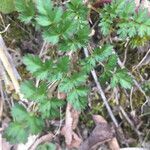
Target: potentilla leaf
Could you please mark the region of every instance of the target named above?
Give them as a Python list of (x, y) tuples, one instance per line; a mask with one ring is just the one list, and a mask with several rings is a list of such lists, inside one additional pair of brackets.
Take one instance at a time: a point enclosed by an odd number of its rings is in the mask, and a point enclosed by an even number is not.
[(80, 111), (84, 109), (85, 109), (86, 105), (87, 107), (87, 101), (88, 103), (87, 97), (81, 97), (75, 98), (72, 94), (71, 92), (70, 94), (68, 94), (67, 100), (71, 105), (72, 103), (72, 105), (75, 109)]
[(35, 93), (36, 89), (32, 81), (25, 81), (21, 83), (20, 89), (22, 94), (24, 94), (24, 97), (28, 99), (33, 98), (33, 97)]
[(43, 15), (48, 15), (51, 10), (52, 10), (53, 6), (53, 4), (51, 0), (37, 0), (37, 8), (39, 13)]
[(46, 41), (51, 43), (55, 45), (56, 44), (59, 42), (59, 34), (56, 32), (52, 31), (52, 32), (49, 30), (50, 31), (46, 30), (47, 31), (43, 32), (43, 37)]
[(26, 98), (29, 100), (39, 102), (37, 101), (41, 101), (46, 98), (47, 86), (47, 84), (43, 82), (44, 83), (41, 83), (39, 87), (35, 87), (35, 84), (31, 81), (24, 81), (21, 85), (21, 92), (24, 96)]
[(11, 113), (12, 115), (14, 120), (20, 122), (24, 121), (28, 116), (28, 114), (26, 110), (23, 106), (16, 103), (13, 107), (12, 106)]
[(27, 141), (27, 140), (29, 133), (26, 129), (26, 125), (25, 127), (22, 123), (18, 122), (11, 122), (8, 127), (8, 129), (7, 127), (4, 133), (4, 137), (7, 138), (8, 141), (9, 139), (10, 143), (14, 144), (19, 143), (26, 143)]
[(106, 67), (107, 70), (114, 70), (114, 69), (117, 65), (117, 59), (118, 59), (117, 55), (113, 54), (108, 58), (108, 61), (105, 67)]
[(75, 87), (81, 85), (85, 83), (87, 78), (87, 75), (82, 73), (75, 73), (71, 76), (63, 79), (59, 85), (59, 89), (62, 93), (63, 92), (67, 93)]
[(37, 134), (42, 132), (44, 125), (44, 124), (43, 120), (39, 117), (37, 117), (34, 115), (29, 114), (29, 116), (30, 117), (26, 118), (26, 125), (27, 123), (29, 133), (33, 134)]
[(128, 75), (127, 71), (124, 69), (118, 69), (115, 73), (115, 75), (114, 73), (111, 81), (111, 86), (114, 87), (116, 87), (119, 83), (123, 88), (127, 89), (131, 89), (133, 82), (133, 81), (130, 75)]
[(15, 0), (15, 4), (16, 10), (20, 13), (19, 18), (22, 22), (27, 23), (29, 23), (34, 16), (35, 14), (35, 6), (33, 0)]
[(42, 65), (42, 61), (41, 60), (38, 56), (34, 56), (30, 54), (27, 55), (23, 57), (23, 62), (26, 66), (28, 71), (31, 71), (29, 72), (33, 73), (39, 69), (40, 69)]
[(29, 54), (25, 56), (24, 55), (23, 62), (26, 66), (27, 70), (40, 80), (41, 78), (41, 80), (43, 79), (47, 79), (51, 68), (52, 68), (52, 61), (50, 60), (45, 60), (47, 61), (43, 62), (42, 61), (38, 56), (34, 56)]
[(94, 59), (98, 62), (101, 62), (105, 60), (111, 55), (113, 51), (111, 50), (113, 50), (113, 46), (111, 45), (105, 44), (107, 45), (105, 45), (100, 48), (95, 49), (93, 55)]
[(46, 26), (48, 26), (52, 24), (51, 20), (46, 16), (42, 15), (41, 15), (37, 17), (36, 20), (38, 24), (45, 27)]
[(51, 10), (50, 9), (47, 15), (39, 14), (36, 19), (37, 23), (42, 26), (44, 27), (49, 26), (52, 24), (53, 24), (57, 25), (55, 24), (62, 20), (63, 10), (60, 8), (56, 8), (58, 7), (55, 8)]
[[(104, 7), (101, 12), (100, 19), (100, 23), (99, 25), (102, 32), (104, 36), (111, 34), (114, 30), (122, 40), (126, 40), (128, 38), (134, 38), (138, 36), (141, 37), (150, 36), (150, 20), (148, 14), (148, 12), (146, 8), (144, 10), (142, 7), (138, 8), (138, 14), (135, 10), (136, 6), (134, 1), (131, 1), (130, 4), (126, 1), (122, 0), (117, 0), (119, 1), (111, 1), (113, 2), (109, 5), (104, 6)], [(115, 27), (113, 26), (114, 24), (115, 22)]]
[(29, 134), (37, 134), (41, 132), (44, 126), (44, 122), (43, 122), (42, 118), (38, 117), (32, 112), (27, 112), (27, 111), (23, 106), (19, 104), (15, 104), (15, 105), (12, 109), (12, 115), (14, 119), (14, 122), (10, 123), (4, 134), (7, 139), (13, 143), (23, 143), (27, 142), (27, 137), (28, 139)]
[(0, 0), (0, 12), (4, 13), (5, 14), (12, 13), (10, 12), (15, 11), (14, 0)]
[(71, 13), (69, 14), (73, 14), (76, 18), (80, 18), (80, 20), (86, 20), (88, 12), (88, 8), (84, 5), (82, 0), (71, 0), (67, 5), (68, 11)]
[(59, 108), (63, 106), (64, 102), (64, 101), (54, 98), (50, 99), (47, 99), (43, 101), (39, 104), (39, 111), (42, 115), (42, 118), (46, 118), (53, 119), (57, 117), (59, 117), (60, 112)]

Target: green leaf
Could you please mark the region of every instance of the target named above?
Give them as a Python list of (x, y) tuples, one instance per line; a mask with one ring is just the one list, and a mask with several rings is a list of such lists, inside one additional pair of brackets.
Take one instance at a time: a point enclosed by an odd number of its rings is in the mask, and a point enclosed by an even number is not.
[(30, 100), (35, 101), (41, 101), (46, 98), (47, 85), (45, 83), (41, 83), (39, 87), (35, 87), (35, 86), (32, 81), (24, 81), (21, 85), (21, 93), (24, 94), (24, 97)]
[(112, 76), (112, 74), (108, 71), (104, 71), (100, 77), (100, 79), (101, 83), (105, 83), (110, 81), (110, 79)]
[(39, 13), (43, 15), (48, 15), (51, 10), (52, 10), (53, 6), (52, 1), (50, 0), (37, 0), (37, 8)]
[(61, 58), (55, 62), (54, 62), (52, 66), (53, 66), (51, 70), (50, 71), (49, 78), (48, 76), (48, 81), (52, 82), (57, 80), (57, 81), (62, 79), (67, 73), (69, 68), (70, 61), (68, 56), (65, 56)]
[(76, 32), (72, 37), (69, 37), (69, 39), (63, 40), (60, 41), (59, 45), (59, 49), (63, 51), (68, 51), (73, 50), (71, 51), (76, 51), (81, 48), (86, 46), (87, 42), (88, 44), (90, 30), (89, 29), (87, 24), (86, 26), (84, 26), (77, 31)]
[(72, 97), (72, 94), (70, 97), (70, 94), (68, 94), (67, 101), (72, 104), (72, 105), (76, 110), (80, 111), (84, 109), (85, 109), (86, 105), (87, 107), (87, 101), (88, 103), (87, 97), (79, 97), (75, 99), (76, 98)]
[[(113, 22), (111, 20), (107, 20), (107, 21), (102, 18), (102, 20), (99, 25), (101, 28), (101, 30), (104, 36), (108, 35), (110, 32), (111, 26)], [(101, 17), (102, 17), (102, 16), (101, 15)]]
[[(112, 1), (110, 5), (106, 5), (102, 8), (100, 16), (100, 23), (99, 25), (103, 34), (104, 35), (108, 35), (112, 33), (114, 34), (117, 33), (119, 37), (123, 40), (125, 40), (128, 38), (132, 40), (131, 38), (135, 38), (137, 35), (141, 37), (150, 36), (150, 20), (148, 14), (148, 12), (146, 8), (144, 10), (141, 6), (138, 10), (138, 13), (136, 13), (135, 8), (136, 8), (134, 0), (129, 3), (126, 1), (122, 0), (118, 0), (116, 1)], [(115, 27), (114, 25), (115, 23)]]
[(52, 33), (49, 29), (49, 31), (47, 30), (43, 33), (43, 37), (46, 41), (51, 43), (55, 45), (56, 44), (58, 43), (59, 39), (59, 34), (54, 32), (53, 30)]
[(47, 60), (43, 63), (42, 63), (41, 67), (35, 72), (32, 74), (36, 77), (38, 78), (36, 79), (43, 80), (50, 78), (49, 77), (49, 75), (53, 66), (53, 64), (51, 60)]
[(19, 18), (22, 22), (27, 23), (29, 23), (34, 16), (35, 12), (35, 8), (34, 4), (32, 0), (15, 0), (15, 5), (16, 9), (20, 14), (19, 13)]
[(30, 115), (30, 116), (26, 118), (26, 122), (28, 129), (29, 133), (33, 134), (37, 134), (41, 132), (42, 132), (44, 125), (44, 123), (42, 119), (31, 114)]
[(70, 62), (69, 57), (65, 56), (61, 58), (58, 60), (56, 71), (57, 69), (57, 72), (61, 72), (64, 73), (62, 72), (66, 73), (67, 72), (69, 68), (69, 64)]
[(87, 7), (83, 4), (83, 1), (79, 0), (71, 0), (67, 5), (67, 6), (69, 13), (74, 15), (76, 20), (77, 19), (79, 18), (81, 20), (86, 20), (88, 12), (88, 11)]
[(42, 118), (49, 118), (53, 119), (59, 116), (59, 108), (63, 106), (64, 102), (61, 100), (54, 98), (50, 99), (47, 99), (43, 101), (39, 104), (39, 111), (42, 115)]
[(127, 89), (131, 89), (133, 81), (131, 77), (131, 75), (130, 77), (125, 69), (120, 69), (118, 70), (117, 70), (115, 74), (114, 74), (112, 79), (111, 82), (111, 86), (114, 87), (118, 85), (119, 83), (123, 88)]
[(17, 121), (21, 122), (25, 120), (28, 116), (26, 109), (22, 106), (18, 104), (14, 104), (16, 105), (12, 107), (11, 113), (13, 117), (14, 120)]
[(105, 67), (106, 67), (107, 70), (114, 70), (114, 69), (117, 65), (117, 55), (113, 54), (108, 58), (108, 61)]
[(51, 22), (47, 16), (45, 16), (41, 15), (37, 17), (36, 20), (39, 25), (43, 26), (47, 26), (51, 25), (52, 22)]
[(67, 95), (67, 101), (71, 103), (72, 104), (74, 108), (79, 110), (84, 109), (87, 104), (86, 100), (87, 98), (88, 90), (84, 87), (85, 81), (86, 83), (87, 76), (86, 74), (81, 72), (82, 73), (75, 73), (69, 77), (67, 77), (63, 79), (62, 80), (59, 85), (58, 89), (60, 90), (58, 91), (65, 92)]
[(15, 10), (14, 1), (15, 0), (0, 0), (0, 12), (1, 12), (5, 14), (11, 13), (11, 12)]
[(66, 93), (70, 91), (74, 86), (70, 81), (69, 78), (64, 78), (63, 80), (59, 85), (59, 91), (64, 92)]
[(57, 146), (52, 143), (47, 144), (49, 143), (46, 144), (43, 144), (38, 146), (37, 149), (38, 150), (56, 150), (57, 148), (55, 147)]
[(8, 140), (13, 144), (22, 143), (26, 143), (27, 141), (27, 140), (29, 133), (26, 129), (26, 127), (20, 123), (16, 122), (12, 122), (11, 124), (10, 122), (8, 129), (7, 127), (4, 133), (4, 137)]
[(87, 75), (83, 73), (75, 73), (70, 77), (64, 78), (60, 84), (59, 85), (59, 91), (67, 93), (75, 87), (81, 85), (85, 83), (87, 78)]
[(27, 55), (23, 58), (23, 62), (26, 66), (28, 71), (30, 71), (30, 73), (31, 73), (40, 80), (41, 79), (47, 79), (51, 68), (52, 68), (52, 62), (51, 60), (47, 60), (44, 62), (42, 62), (40, 58), (38, 56), (34, 56), (29, 54)]
[(55, 8), (53, 14), (54, 12), (54, 19), (53, 17), (54, 21), (52, 22), (59, 23), (57, 22), (61, 21), (63, 13), (63, 12), (62, 8)]
[(87, 75), (81, 72), (82, 73), (74, 73), (71, 77), (70, 76), (71, 82), (74, 86), (78, 86), (81, 85), (86, 82), (87, 76)]
[(39, 14), (36, 19), (36, 21), (37, 21), (39, 25), (44, 26), (48, 26), (52, 24), (55, 24), (56, 26), (56, 22), (57, 24), (60, 20), (61, 21), (63, 13), (63, 10), (60, 8), (55, 8), (51, 10), (50, 10), (48, 14), (47, 15)]
[(95, 49), (94, 53), (93, 54), (94, 59), (98, 62), (101, 62), (105, 60), (112, 54), (113, 46), (111, 45), (107, 45), (109, 44), (103, 46), (103, 47)]
[(73, 101), (73, 99), (78, 99), (79, 97), (83, 97), (87, 96), (88, 90), (84, 87), (77, 87), (72, 90), (71, 91), (68, 95), (67, 99), (71, 101)]
[(23, 57), (23, 62), (26, 66), (28, 71), (31, 71), (29, 72), (33, 73), (39, 69), (40, 69), (42, 65), (42, 61), (41, 60), (38, 56), (34, 55), (34, 56), (30, 54), (27, 55)]
[(90, 73), (91, 70), (94, 69), (95, 65), (96, 67), (96, 61), (93, 56), (94, 55), (90, 56), (85, 59), (81, 61), (82, 71), (86, 73)]
[(15, 121), (9, 124), (8, 128), (6, 130), (5, 134), (6, 138), (12, 142), (13, 143), (17, 143), (26, 142), (29, 135), (30, 134), (36, 134), (40, 133), (43, 129), (44, 125), (44, 123), (42, 119), (34, 115), (35, 114), (31, 112), (27, 112), (25, 108), (19, 104), (15, 104), (15, 105), (12, 109), (12, 115)]
[(35, 89), (36, 89), (33, 83), (34, 82), (29, 81), (25, 81), (21, 83), (20, 89), (22, 94), (24, 94), (24, 97), (28, 99), (33, 98), (33, 97), (35, 93)]

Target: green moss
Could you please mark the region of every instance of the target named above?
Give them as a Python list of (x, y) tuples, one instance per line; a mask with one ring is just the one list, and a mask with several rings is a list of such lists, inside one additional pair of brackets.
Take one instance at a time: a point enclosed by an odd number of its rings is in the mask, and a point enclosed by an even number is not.
[(144, 96), (141, 92), (138, 91), (134, 92), (134, 93), (132, 97), (132, 101), (133, 107), (134, 109), (141, 108), (141, 107), (145, 101), (145, 97)]

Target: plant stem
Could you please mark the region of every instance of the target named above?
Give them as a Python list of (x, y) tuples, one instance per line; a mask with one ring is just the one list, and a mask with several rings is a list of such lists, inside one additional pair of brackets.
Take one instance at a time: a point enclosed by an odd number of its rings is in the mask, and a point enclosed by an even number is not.
[[(91, 72), (92, 75), (98, 89), (98, 92), (102, 99), (104, 103), (104, 105), (105, 105), (108, 112), (110, 116), (116, 127), (119, 127), (117, 120), (114, 115), (107, 101), (107, 99), (104, 92), (103, 91), (101, 86), (98, 80), (98, 77), (97, 77), (95, 69), (94, 68)], [(84, 53), (86, 57), (89, 57), (88, 49), (86, 48), (84, 48)]]

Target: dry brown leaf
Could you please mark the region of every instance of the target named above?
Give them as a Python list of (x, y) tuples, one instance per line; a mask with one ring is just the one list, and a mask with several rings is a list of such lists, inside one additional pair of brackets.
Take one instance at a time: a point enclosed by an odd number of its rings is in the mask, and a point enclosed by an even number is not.
[(96, 125), (96, 126), (88, 138), (81, 144), (80, 149), (81, 150), (93, 149), (94, 148), (101, 144), (105, 144), (103, 143), (110, 141), (114, 136), (110, 126), (106, 123), (100, 123)]
[(117, 139), (115, 137), (108, 142), (108, 143), (110, 150), (120, 150), (120, 149)]
[(80, 139), (79, 136), (74, 132), (73, 131), (72, 137), (72, 141), (70, 145), (69, 144), (69, 148), (79, 148), (80, 145), (82, 141), (81, 137)]
[(11, 64), (7, 55), (7, 48), (3, 39), (1, 35), (0, 36), (0, 59), (3, 65), (11, 80), (15, 89), (17, 94), (19, 94), (22, 99), (22, 94), (20, 92), (20, 88), (19, 83), (16, 76), (14, 69), (16, 70), (15, 66), (14, 66), (12, 62)]
[(67, 106), (66, 111), (65, 126), (63, 127), (61, 132), (63, 136), (64, 134), (65, 138), (65, 141), (67, 145), (70, 145), (72, 141), (72, 131), (73, 133), (72, 126), (73, 120), (71, 114), (71, 109), (72, 107), (68, 102)]
[(74, 109), (73, 108), (71, 112), (73, 120), (72, 127), (73, 130), (76, 129), (79, 119), (80, 112)]
[[(25, 148), (24, 150), (28, 149), (28, 150), (36, 150), (37, 146), (40, 145), (42, 143), (50, 142), (53, 138), (55, 136), (52, 133), (49, 133), (38, 138), (36, 136), (31, 136), (28, 138), (28, 143), (25, 144), (28, 144), (28, 145), (24, 145), (25, 147), (24, 148)], [(21, 147), (20, 148), (18, 148), (18, 150), (23, 150), (23, 147), (22, 148)], [(31, 144), (29, 145), (29, 143), (31, 143), (31, 141), (32, 141), (32, 145)], [(29, 146), (29, 148), (26, 147)], [(30, 141), (30, 140), (32, 140)], [(29, 139), (30, 138), (30, 139)]]
[(82, 140), (78, 137), (78, 135), (74, 132), (73, 131), (77, 126), (79, 118), (80, 112), (76, 111), (68, 102), (67, 106), (66, 111), (65, 126), (62, 128), (61, 133), (61, 134), (65, 136), (65, 141), (68, 147), (71, 148), (75, 147), (78, 148), (81, 143)]
[(100, 145), (101, 144), (108, 142), (109, 142), (109, 146), (111, 150), (119, 150), (119, 145), (116, 138), (114, 136), (114, 132), (112, 128), (102, 116), (98, 115), (93, 115), (93, 119), (96, 125), (96, 126), (89, 137), (88, 138), (88, 139), (81, 144), (80, 149), (81, 150), (93, 149)]
[(94, 115), (92, 116), (94, 121), (96, 125), (100, 123), (107, 123), (107, 122), (102, 116), (98, 115)]

